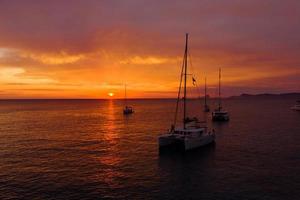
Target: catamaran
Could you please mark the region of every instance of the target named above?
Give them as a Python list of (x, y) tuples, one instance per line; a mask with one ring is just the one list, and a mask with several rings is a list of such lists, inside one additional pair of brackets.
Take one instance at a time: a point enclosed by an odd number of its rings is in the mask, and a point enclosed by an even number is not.
[[(159, 148), (164, 148), (174, 146), (178, 146), (179, 148), (183, 148), (183, 150), (189, 150), (193, 149), (213, 143), (215, 140), (215, 135), (214, 131), (208, 131), (207, 127), (204, 123), (199, 121), (196, 117), (191, 118), (187, 116), (187, 83), (188, 51), (188, 34), (186, 34), (184, 59), (181, 70), (181, 75), (179, 88), (176, 107), (174, 123), (169, 131), (158, 138)], [(183, 106), (183, 123), (182, 127), (176, 127), (177, 117), (178, 110), (181, 92), (182, 80), (184, 77)]]
[(125, 106), (123, 110), (123, 114), (125, 115), (132, 114), (134, 112), (132, 107), (127, 105), (127, 96), (126, 83), (125, 86)]
[(212, 120), (215, 121), (229, 121), (229, 113), (227, 111), (223, 110), (222, 111), (221, 92), (221, 69), (219, 69), (219, 99), (218, 103), (219, 102), (218, 107), (219, 108), (215, 109), (216, 110), (212, 112)]
[(207, 92), (207, 87), (206, 76), (205, 79), (205, 89), (204, 104), (204, 112), (209, 112), (210, 110), (210, 109), (207, 103), (207, 95), (208, 97)]

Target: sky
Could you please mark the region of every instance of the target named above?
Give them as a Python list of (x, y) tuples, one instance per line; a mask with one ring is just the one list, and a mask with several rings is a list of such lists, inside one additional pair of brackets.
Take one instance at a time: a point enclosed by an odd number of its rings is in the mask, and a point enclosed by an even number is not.
[(197, 79), (197, 95), (203, 95), (204, 80), (207, 76), (208, 92), (211, 96), (217, 95), (218, 69), (222, 68), (222, 93), (225, 96), (244, 94), (300, 92), (300, 1), (296, 0), (180, 0), (63, 0), (0, 0), (0, 98), (110, 98), (107, 93), (114, 93), (113, 98), (124, 98), (124, 84), (126, 84), (129, 98), (166, 98), (175, 97), (178, 88), (184, 47), (185, 33), (189, 33), (189, 72)]

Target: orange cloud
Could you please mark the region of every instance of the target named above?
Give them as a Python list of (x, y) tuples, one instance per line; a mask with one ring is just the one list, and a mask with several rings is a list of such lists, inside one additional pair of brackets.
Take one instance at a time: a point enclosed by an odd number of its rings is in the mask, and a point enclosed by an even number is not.
[(29, 76), (25, 74), (25, 69), (18, 67), (7, 67), (3, 68), (0, 68), (0, 82), (4, 83), (5, 84), (21, 84), (19, 85), (26, 84), (30, 85), (39, 84), (49, 84), (56, 83), (56, 81), (52, 79), (44, 77), (38, 76)]
[(120, 61), (120, 64), (129, 64), (146, 65), (154, 65), (166, 63), (173, 63), (179, 60), (178, 58), (167, 58), (151, 56), (143, 57), (139, 56), (136, 56), (123, 60)]
[(85, 55), (81, 54), (71, 55), (63, 51), (60, 52), (55, 54), (43, 54), (27, 53), (25, 52), (21, 54), (21, 57), (25, 58), (29, 58), (40, 62), (44, 64), (57, 65), (74, 63), (81, 60), (85, 58)]

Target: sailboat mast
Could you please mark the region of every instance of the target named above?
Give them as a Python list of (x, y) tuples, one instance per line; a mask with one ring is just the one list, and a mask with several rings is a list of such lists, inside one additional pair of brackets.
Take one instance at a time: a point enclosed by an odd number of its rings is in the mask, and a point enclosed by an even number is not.
[(207, 85), (206, 78), (205, 76), (205, 100), (204, 98), (205, 102), (205, 109), (207, 106), (207, 87), (206, 83)]
[(125, 106), (127, 106), (127, 87), (126, 89), (127, 85), (125, 83)]
[(184, 66), (185, 69), (184, 74), (184, 112), (183, 121), (184, 129), (186, 129), (186, 116), (187, 112), (186, 105), (186, 91), (187, 93), (186, 89), (187, 75), (187, 63), (188, 47), (188, 33), (186, 33), (186, 37), (185, 52), (185, 57), (184, 61), (185, 59)]
[(219, 112), (221, 109), (221, 68), (219, 68)]

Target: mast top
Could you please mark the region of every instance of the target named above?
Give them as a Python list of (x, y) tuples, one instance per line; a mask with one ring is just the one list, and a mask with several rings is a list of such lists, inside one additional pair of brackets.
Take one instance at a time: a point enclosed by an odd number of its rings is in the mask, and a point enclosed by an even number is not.
[(221, 68), (219, 68), (219, 95), (221, 99)]

